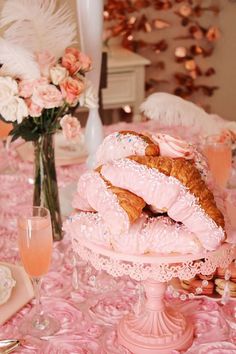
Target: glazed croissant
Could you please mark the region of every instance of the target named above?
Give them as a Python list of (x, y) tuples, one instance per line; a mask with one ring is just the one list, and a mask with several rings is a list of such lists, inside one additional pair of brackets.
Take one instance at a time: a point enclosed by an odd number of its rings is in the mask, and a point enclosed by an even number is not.
[[(176, 239), (178, 233), (182, 236), (185, 231), (196, 240), (192, 245), (198, 244), (202, 248), (210, 251), (214, 250), (225, 240), (224, 217), (218, 209), (212, 193), (201, 176), (198, 160), (198, 156), (189, 144), (181, 140), (163, 134), (156, 143), (146, 135), (130, 131), (121, 131), (113, 133), (106, 137), (96, 153), (96, 162), (99, 167), (95, 170), (86, 172), (80, 177), (77, 187), (77, 193), (72, 206), (86, 213), (81, 213), (83, 232), (91, 231), (91, 223), (95, 223), (93, 230), (97, 230), (101, 220), (103, 230), (100, 234), (101, 238), (107, 236), (109, 240), (120, 240), (121, 244), (127, 242), (125, 248), (128, 244), (135, 245), (135, 253), (141, 244), (145, 245), (147, 235), (150, 242), (149, 247), (153, 249), (153, 241), (159, 247), (160, 240), (171, 240)], [(138, 242), (140, 221), (146, 218), (143, 237)], [(157, 213), (163, 214), (160, 219), (163, 223), (163, 229), (158, 220)], [(144, 206), (149, 210), (149, 215), (143, 212)], [(171, 222), (171, 232), (165, 227)], [(189, 243), (194, 240), (188, 237)], [(120, 235), (127, 236), (120, 239)], [(154, 223), (158, 228), (153, 228)], [(151, 213), (155, 212), (155, 218)]]
[(146, 204), (144, 200), (133, 193), (125, 189), (114, 186), (107, 180), (100, 173), (102, 166), (99, 166), (95, 171), (99, 173), (101, 178), (103, 179), (107, 186), (110, 191), (114, 194), (115, 194), (118, 200), (121, 207), (125, 210), (128, 215), (130, 222), (131, 223), (135, 222), (140, 216), (144, 207), (146, 206)]
[(159, 145), (154, 143), (148, 136), (134, 132), (130, 131), (122, 131), (118, 132), (115, 132), (107, 136), (99, 147), (96, 153), (96, 166), (98, 166), (116, 159), (124, 158), (132, 155), (145, 156), (158, 156), (160, 153)]
[(140, 216), (142, 212), (143, 209), (146, 205), (145, 201), (140, 197), (129, 191), (125, 189), (114, 186), (100, 174), (102, 166), (99, 166), (95, 171), (99, 173), (101, 178), (103, 179), (107, 186), (110, 191), (114, 194), (115, 194), (119, 202), (119, 205), (125, 210), (128, 215), (130, 222), (131, 223), (135, 222)]
[(145, 150), (145, 155), (148, 156), (157, 156), (160, 154), (160, 150), (158, 144), (156, 144), (146, 135), (132, 131), (120, 131), (119, 133), (123, 135), (131, 135), (136, 136), (140, 138), (146, 143), (147, 143), (147, 146)]
[(99, 213), (110, 230), (116, 232), (117, 231), (128, 232), (129, 226), (139, 218), (146, 204), (142, 198), (127, 190), (117, 187), (115, 187), (101, 175), (98, 168), (96, 171), (89, 171), (84, 173), (80, 178), (78, 182), (76, 194), (73, 201), (73, 207), (83, 211), (95, 211)]
[(108, 189), (114, 194), (115, 194), (118, 200), (120, 205), (126, 212), (128, 214), (129, 220), (131, 224), (137, 220), (140, 216), (142, 212), (143, 209), (146, 205), (145, 201), (142, 198), (131, 192), (126, 189), (121, 188), (117, 187), (114, 186), (101, 175), (101, 170), (102, 166), (99, 166), (95, 171), (99, 173), (101, 177), (106, 184)]
[(130, 156), (129, 159), (146, 166), (150, 168), (153, 168), (166, 175), (174, 177), (180, 181), (197, 199), (201, 207), (211, 219), (213, 219), (218, 226), (224, 227), (224, 218), (222, 214), (218, 209), (215, 202), (213, 194), (208, 188), (205, 183), (201, 178), (200, 173), (195, 166), (192, 160), (187, 160), (183, 158), (172, 158), (161, 156)]
[(115, 194), (118, 200), (120, 206), (124, 209), (128, 216), (130, 221), (130, 223), (134, 223), (140, 216), (142, 212), (142, 211), (146, 204), (142, 198), (136, 195), (129, 191), (112, 185), (107, 181), (105, 181), (107, 185), (109, 190), (111, 190), (113, 194)]

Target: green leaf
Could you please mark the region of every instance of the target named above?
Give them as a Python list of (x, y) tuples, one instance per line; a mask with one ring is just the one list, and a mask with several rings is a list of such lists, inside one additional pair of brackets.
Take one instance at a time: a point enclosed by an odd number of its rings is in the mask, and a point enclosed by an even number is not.
[[(12, 123), (13, 127), (9, 134), (12, 136), (12, 141), (16, 140), (17, 138), (22, 137), (26, 141), (35, 141), (39, 139), (39, 137), (45, 134), (53, 134), (59, 129), (61, 129), (60, 124), (60, 120), (62, 116), (66, 113), (70, 111), (70, 107), (66, 104), (63, 106), (50, 109), (44, 109), (40, 117), (30, 117), (24, 118), (20, 124), (17, 122), (6, 122), (8, 123)], [(0, 117), (1, 120), (5, 121), (1, 116)]]

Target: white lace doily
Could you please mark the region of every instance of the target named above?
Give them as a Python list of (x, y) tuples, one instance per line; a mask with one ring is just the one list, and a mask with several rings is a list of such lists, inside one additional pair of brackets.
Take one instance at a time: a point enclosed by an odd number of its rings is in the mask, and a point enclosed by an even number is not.
[(192, 278), (199, 273), (206, 275), (212, 274), (218, 266), (225, 268), (230, 264), (235, 257), (235, 247), (230, 244), (224, 244), (214, 251), (193, 255), (195, 254), (181, 255), (176, 254), (156, 255), (144, 255), (138, 256), (119, 253), (88, 242), (85, 240), (80, 240), (80, 242), (73, 240), (73, 249), (76, 255), (80, 256), (84, 260), (89, 262), (98, 270), (103, 270), (115, 277), (119, 276), (128, 275), (135, 280), (140, 281), (148, 279), (152, 279), (161, 282), (165, 282), (177, 277), (181, 279), (188, 279)]

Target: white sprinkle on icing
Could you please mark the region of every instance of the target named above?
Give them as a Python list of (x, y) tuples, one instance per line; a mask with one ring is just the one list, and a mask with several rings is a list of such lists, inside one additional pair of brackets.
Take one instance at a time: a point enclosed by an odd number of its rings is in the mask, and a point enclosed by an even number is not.
[(157, 170), (138, 163), (129, 159), (121, 159), (103, 166), (101, 172), (103, 176), (113, 184), (121, 188), (124, 188), (143, 198), (148, 204), (152, 205), (157, 209), (168, 209), (168, 213), (171, 218), (184, 224), (197, 236), (204, 247), (208, 250), (212, 250), (216, 248), (224, 238), (224, 230), (215, 223), (205, 212), (198, 203), (197, 198), (189, 192), (189, 190), (176, 178), (171, 176), (167, 176)]
[(88, 171), (81, 176), (78, 183), (77, 190), (78, 193), (94, 210), (99, 212), (104, 221), (107, 225), (111, 233), (117, 233), (126, 232), (129, 227), (129, 218), (126, 212), (120, 205), (117, 197), (109, 188), (106, 183), (98, 172), (92, 171)]
[(145, 155), (145, 151), (148, 144), (139, 136), (131, 134), (124, 134), (116, 132), (109, 135), (104, 139), (102, 144), (99, 147), (96, 153), (96, 158), (97, 166), (113, 160), (126, 157), (132, 155)]
[(142, 215), (130, 228), (128, 232), (121, 235), (111, 235), (108, 230), (104, 222), (99, 214), (81, 212), (74, 216), (71, 221), (67, 221), (64, 228), (71, 238), (73, 242), (84, 238), (91, 242), (111, 248), (122, 253), (137, 254), (143, 254), (157, 252), (169, 253), (173, 252), (186, 253), (196, 253), (202, 250), (200, 243), (192, 233), (183, 225), (177, 225), (167, 217), (148, 218), (147, 215)]

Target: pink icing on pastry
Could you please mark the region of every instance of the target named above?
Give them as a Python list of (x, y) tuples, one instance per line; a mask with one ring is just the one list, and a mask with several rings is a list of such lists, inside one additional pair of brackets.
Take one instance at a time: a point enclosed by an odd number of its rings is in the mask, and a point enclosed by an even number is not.
[(81, 193), (76, 192), (78, 193), (75, 193), (74, 197), (72, 201), (72, 207), (76, 209), (87, 211), (95, 211), (88, 202), (81, 194)]
[(167, 217), (149, 218), (144, 216), (131, 226), (128, 234), (121, 237), (116, 237), (112, 240), (112, 244), (115, 250), (125, 253), (141, 254), (146, 253), (169, 253), (176, 252), (184, 254), (187, 253), (197, 253), (201, 251), (202, 247), (196, 237), (183, 225), (179, 225), (172, 221)]
[(185, 141), (171, 136), (166, 134), (152, 134), (152, 139), (155, 143), (159, 144), (160, 151), (160, 155), (175, 158), (179, 157), (183, 157), (187, 159), (193, 159), (194, 157), (193, 149), (191, 145)]
[(123, 134), (116, 132), (111, 134), (104, 139), (102, 143), (99, 147), (96, 153), (96, 158), (97, 166), (112, 160), (121, 158), (126, 157), (132, 155), (145, 155), (145, 150), (148, 145), (141, 137), (131, 134)]
[(64, 228), (70, 235), (73, 240), (86, 239), (90, 241), (113, 249), (119, 252), (133, 254), (158, 253), (169, 253), (173, 252), (186, 253), (197, 253), (203, 250), (196, 237), (183, 225), (176, 224), (167, 217), (148, 218), (147, 215), (143, 215), (132, 225), (130, 227), (129, 231), (120, 235), (111, 235), (105, 223), (99, 214), (80, 212), (65, 223)]
[(152, 169), (128, 159), (120, 159), (112, 162), (103, 166), (101, 170), (102, 175), (114, 185), (118, 187), (126, 189), (143, 198), (147, 204), (152, 205), (157, 210), (168, 211), (168, 215), (176, 221), (182, 222), (190, 230), (195, 234), (205, 249), (210, 250), (215, 250), (224, 239), (224, 232), (222, 228), (217, 226), (215, 222), (207, 215), (197, 202), (196, 199), (178, 179), (164, 175), (155, 169)]
[(88, 239), (96, 244), (101, 245), (106, 247), (110, 247), (111, 243), (110, 242), (111, 234), (108, 229), (105, 223), (101, 217), (98, 213), (83, 212), (79, 212), (68, 219), (63, 225), (63, 230), (70, 235), (74, 237), (79, 239), (81, 237)]
[(80, 210), (89, 211), (95, 211), (99, 212), (102, 218), (108, 227), (112, 234), (118, 233), (127, 232), (129, 225), (129, 218), (127, 214), (121, 206), (120, 206), (116, 196), (109, 189), (104, 181), (101, 177), (99, 173), (94, 171), (88, 171), (81, 176), (78, 182), (76, 200), (75, 198), (73, 202), (73, 206)]

